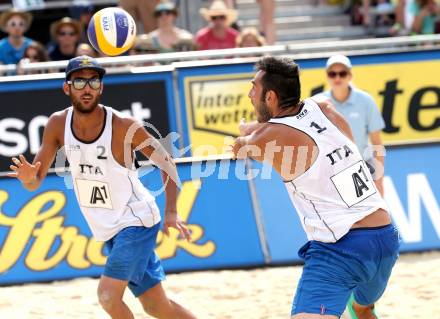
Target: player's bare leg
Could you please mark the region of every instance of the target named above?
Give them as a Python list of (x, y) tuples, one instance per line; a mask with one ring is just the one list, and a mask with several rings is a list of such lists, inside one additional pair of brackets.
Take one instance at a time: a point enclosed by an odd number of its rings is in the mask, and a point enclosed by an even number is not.
[(358, 319), (377, 319), (377, 316), (374, 314), (373, 310), (374, 308), (374, 304), (365, 306), (361, 305), (357, 303), (353, 300), (352, 304), (352, 308), (356, 315)]
[(152, 316), (156, 318), (163, 319), (195, 319), (196, 317), (189, 311), (167, 297), (165, 292), (160, 282), (155, 286), (147, 291), (139, 297), (139, 299), (145, 311)]
[(106, 312), (110, 315), (112, 319), (135, 319), (132, 313), (126, 304), (122, 300), (124, 292), (127, 286), (127, 281), (120, 280), (111, 278), (103, 275), (100, 280), (98, 288), (98, 298), (101, 305)]

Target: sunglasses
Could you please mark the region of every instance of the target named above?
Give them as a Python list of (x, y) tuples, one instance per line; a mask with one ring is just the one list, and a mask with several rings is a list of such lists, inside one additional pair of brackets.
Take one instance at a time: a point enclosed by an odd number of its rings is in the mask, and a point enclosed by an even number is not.
[(211, 20), (215, 21), (216, 20), (225, 20), (226, 18), (226, 16), (222, 15), (218, 15), (220, 16), (211, 16)]
[(332, 78), (336, 78), (338, 76), (341, 78), (346, 78), (348, 76), (348, 72), (346, 71), (334, 72), (336, 71), (331, 71), (327, 73), (328, 77), (334, 79)]
[(60, 36), (74, 36), (77, 34), (74, 32), (62, 32), (64, 31), (60, 32), (57, 34)]
[(174, 15), (174, 12), (169, 10), (161, 10), (163, 11), (159, 11), (155, 13), (155, 17), (159, 17), (164, 15), (168, 16), (169, 15)]
[(19, 27), (23, 28), (25, 27), (25, 23), (23, 22), (17, 22), (13, 21), (7, 24), (9, 25), (7, 26), (12, 27)]
[(90, 79), (80, 78), (75, 78), (75, 79), (71, 81), (67, 81), (67, 84), (72, 85), (76, 90), (80, 90), (84, 89), (87, 84), (89, 84), (89, 87), (95, 90), (96, 90), (100, 89), (101, 85), (101, 79), (99, 78), (95, 77)]

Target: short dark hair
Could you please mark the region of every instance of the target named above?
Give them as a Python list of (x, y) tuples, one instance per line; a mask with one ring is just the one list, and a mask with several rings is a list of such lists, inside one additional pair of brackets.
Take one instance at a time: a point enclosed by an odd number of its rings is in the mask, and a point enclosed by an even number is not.
[(271, 90), (275, 92), (279, 100), (279, 106), (282, 107), (296, 106), (300, 101), (301, 93), (301, 89), (299, 75), (299, 66), (290, 58), (268, 57), (264, 57), (256, 63), (255, 67), (257, 71), (264, 71), (265, 73), (262, 78), (263, 96), (267, 93), (266, 92)]
[(36, 58), (37, 62), (44, 62), (49, 61), (49, 57), (47, 52), (45, 48), (40, 42), (34, 41), (28, 45), (24, 51), (23, 58), (27, 58), (28, 52), (30, 49), (34, 49), (37, 53), (37, 57)]

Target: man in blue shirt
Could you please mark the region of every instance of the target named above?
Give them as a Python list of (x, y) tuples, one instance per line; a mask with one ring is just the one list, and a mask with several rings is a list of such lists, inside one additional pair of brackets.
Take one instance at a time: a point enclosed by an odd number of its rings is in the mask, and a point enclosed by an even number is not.
[(17, 64), (23, 56), (25, 50), (32, 40), (23, 36), (30, 26), (32, 20), (32, 16), (30, 13), (18, 11), (14, 9), (1, 13), (0, 20), (0, 26), (1, 30), (9, 35), (1, 40), (0, 41), (0, 64)]
[(327, 78), (331, 89), (320, 94), (315, 97), (318, 100), (330, 100), (335, 106), (337, 111), (341, 113), (350, 125), (355, 141), (359, 149), (373, 174), (379, 192), (383, 195), (384, 147), (380, 136), (380, 132), (385, 126), (384, 121), (373, 98), (366, 92), (356, 88), (349, 82), (352, 80), (352, 66), (351, 62), (346, 56), (340, 55), (334, 55), (329, 58), (326, 65)]

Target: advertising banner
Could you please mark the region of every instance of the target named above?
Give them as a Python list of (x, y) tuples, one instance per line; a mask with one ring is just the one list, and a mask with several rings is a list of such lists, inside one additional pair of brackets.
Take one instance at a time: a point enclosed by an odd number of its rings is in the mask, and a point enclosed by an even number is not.
[[(187, 223), (194, 239), (188, 243), (174, 231), (168, 238), (159, 232), (156, 251), (162, 259), (166, 271), (172, 271), (257, 266), (301, 262), (296, 252), (307, 240), (281, 178), (268, 167), (252, 161), (248, 166), (243, 161), (212, 160), (177, 164), (182, 185), (177, 204), (181, 218)], [(76, 199), (68, 179), (50, 173), (40, 190), (31, 193), (24, 190), (17, 180), (0, 178), (0, 284), (61, 279), (85, 276), (99, 276), (105, 263), (105, 253), (102, 244), (94, 240), (79, 210)], [(401, 252), (440, 249), (440, 176), (435, 159), (440, 156), (440, 144), (388, 149), (386, 157), (385, 197), (394, 223), (399, 230), (402, 239)], [(157, 169), (147, 166), (140, 169), (141, 181), (155, 195), (162, 212), (165, 202), (160, 175)]]
[(401, 251), (440, 249), (440, 171), (438, 167), (438, 159), (440, 155), (440, 143), (431, 145), (394, 148), (387, 150), (384, 182), (385, 198), (395, 224), (398, 228), (402, 239)]
[[(16, 179), (0, 178), (0, 284), (41, 281), (88, 276), (99, 276), (106, 259), (103, 244), (94, 240), (80, 211), (69, 180), (51, 173), (36, 192), (27, 192)], [(191, 164), (179, 164), (178, 169), (182, 183), (177, 205), (178, 211), (192, 233), (193, 240), (189, 242), (179, 236), (178, 231), (172, 231), (169, 238), (159, 233), (156, 251), (163, 261), (166, 271), (176, 271), (262, 265), (264, 261), (249, 191), (248, 181), (232, 178), (236, 172), (244, 172), (244, 162), (229, 162), (221, 166), (216, 160)], [(140, 170), (142, 183), (155, 194), (162, 214), (165, 202), (159, 170), (147, 167)]]
[(258, 206), (261, 211), (262, 221), (264, 228), (264, 232), (270, 257), (270, 264), (281, 264), (301, 261), (297, 253), (300, 247), (307, 242), (307, 237), (301, 225), (299, 217), (290, 199), (284, 184), (277, 172), (272, 169), (270, 165), (265, 164), (263, 165), (253, 160), (252, 167), (256, 178), (251, 181), (255, 184)]
[[(24, 154), (29, 159), (33, 158), (40, 146), (43, 130), (51, 114), (56, 111), (62, 110), (70, 105), (70, 101), (62, 90), (64, 78), (47, 80), (32, 80), (2, 83), (0, 87), (0, 99), (4, 109), (0, 118), (0, 172), (9, 170), (10, 158), (19, 154)], [(174, 93), (172, 81), (172, 72), (171, 72), (149, 73), (126, 75), (107, 75), (104, 80), (104, 90), (100, 103), (107, 105), (131, 115), (140, 121), (150, 123), (159, 131), (162, 136), (166, 136), (169, 132), (178, 130), (175, 114)]]
[[(388, 144), (415, 143), (435, 140), (440, 141), (440, 86), (436, 75), (440, 72), (440, 51), (424, 51), (420, 52), (394, 53), (351, 57), (353, 78), (353, 85), (371, 94), (382, 113), (386, 126), (382, 133), (383, 140)], [(326, 60), (317, 60), (313, 63), (304, 63), (300, 60), (298, 64), (311, 67), (302, 72), (303, 95), (313, 95), (324, 89), (328, 89), (324, 68)]]
[[(385, 121), (386, 126), (382, 133), (382, 138), (386, 144), (416, 143), (440, 140), (440, 88), (436, 76), (440, 71), (440, 51), (420, 51), (414, 52), (382, 54), (350, 57), (353, 65), (353, 85), (372, 95)], [(232, 61), (221, 66), (215, 65), (206, 65), (177, 68), (181, 111), (183, 115), (184, 141), (185, 145), (192, 145), (193, 152), (202, 145), (213, 145), (219, 154), (223, 151), (225, 142), (224, 136), (234, 136), (238, 134), (238, 124), (241, 118), (248, 120), (256, 119), (248, 95), (254, 73), (252, 63), (239, 63)], [(302, 98), (307, 98), (328, 89), (325, 67), (326, 58), (296, 60), (301, 69), (301, 80)]]
[(224, 136), (238, 136), (238, 123), (243, 118), (249, 121), (255, 120), (255, 113), (247, 95), (251, 87), (251, 81), (253, 77), (253, 63), (235, 63), (231, 64), (177, 68), (180, 104), (182, 117), (183, 136), (184, 146), (191, 145), (192, 155), (199, 156), (201, 151), (207, 145), (212, 146), (212, 150), (218, 154), (223, 153), (228, 143)]

